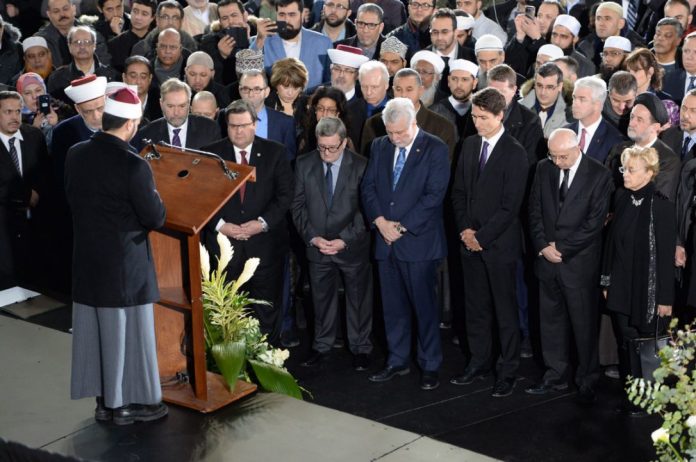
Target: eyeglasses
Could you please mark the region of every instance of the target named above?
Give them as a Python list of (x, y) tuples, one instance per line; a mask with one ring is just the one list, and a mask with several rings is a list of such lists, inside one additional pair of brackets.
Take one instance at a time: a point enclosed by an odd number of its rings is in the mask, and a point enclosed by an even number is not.
[(182, 17), (177, 15), (173, 16), (165, 15), (159, 15), (158, 18), (164, 21), (173, 21), (177, 22), (182, 20)]
[(343, 67), (333, 64), (331, 66), (331, 71), (336, 73), (337, 74), (344, 74), (353, 75), (357, 73), (357, 70), (352, 68)]
[(369, 23), (362, 21), (356, 21), (354, 25), (358, 28), (366, 28), (369, 30), (374, 30), (382, 23)]
[(321, 106), (316, 106), (315, 111), (316, 114), (323, 114), (327, 115), (332, 116), (336, 115), (338, 112), (337, 108), (329, 108)]
[(600, 53), (601, 58), (602, 57), (606, 57), (605, 56), (614, 58), (618, 58), (624, 56), (625, 52), (623, 51), (604, 51)]
[(409, 6), (414, 8), (415, 9), (421, 9), (425, 10), (426, 9), (430, 9), (434, 8), (434, 5), (432, 4), (428, 4), (415, 2), (411, 2), (410, 1)]
[(317, 145), (317, 149), (321, 152), (337, 153), (340, 149), (343, 143), (340, 144), (335, 146), (331, 146)]
[(647, 169), (638, 169), (630, 167), (629, 168), (622, 166), (618, 169), (621, 174), (623, 174), (627, 173), (632, 175), (641, 171), (645, 170)]
[(569, 155), (561, 155), (557, 156), (550, 154), (548, 154), (547, 157), (551, 162), (563, 162), (567, 161), (570, 157)]
[(431, 75), (435, 75), (435, 72), (433, 71), (423, 69), (419, 69), (415, 68), (416, 72), (420, 75), (424, 75), (427, 76)]
[(94, 45), (94, 41), (90, 40), (74, 40), (70, 42), (70, 45), (73, 45), (79, 47), (90, 47)]
[(246, 87), (240, 87), (239, 89), (240, 93), (249, 94), (259, 94), (264, 91), (267, 87), (252, 87), (254, 88)]
[(346, 11), (350, 8), (348, 6), (340, 5), (342, 4), (329, 3), (325, 3), (324, 6), (326, 9), (333, 10)]
[(171, 45), (163, 44), (159, 44), (158, 43), (157, 48), (161, 50), (166, 50), (175, 51), (181, 48), (181, 45)]
[(228, 123), (228, 128), (232, 130), (235, 130), (244, 129), (254, 125), (254, 122), (249, 122), (251, 123), (239, 124), (234, 124)]

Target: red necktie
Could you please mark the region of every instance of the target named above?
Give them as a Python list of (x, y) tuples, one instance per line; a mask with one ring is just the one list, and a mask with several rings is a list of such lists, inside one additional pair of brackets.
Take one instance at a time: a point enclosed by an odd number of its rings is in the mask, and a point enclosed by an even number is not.
[[(244, 203), (245, 193), (246, 183), (243, 183), (240, 187), (239, 191), (240, 197), (240, 201)], [(248, 165), (247, 157), (246, 156), (247, 152), (242, 150), (240, 153), (242, 160), (241, 164), (244, 165)]]
[(585, 128), (584, 127), (581, 131), (581, 137), (579, 142), (579, 146), (582, 152), (585, 153), (585, 147), (586, 137), (586, 133), (587, 133)]

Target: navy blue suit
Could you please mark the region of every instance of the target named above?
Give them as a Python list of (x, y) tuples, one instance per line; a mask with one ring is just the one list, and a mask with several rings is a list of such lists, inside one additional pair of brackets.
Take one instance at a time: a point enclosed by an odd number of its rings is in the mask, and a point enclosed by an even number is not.
[(375, 241), (375, 258), (378, 263), (385, 324), (389, 353), (387, 365), (397, 367), (408, 366), (410, 358), (412, 310), (416, 313), (418, 336), (418, 362), (423, 371), (438, 371), (442, 360), (442, 355), (439, 331), (439, 309), (436, 303), (435, 289), (436, 269), (439, 262), (447, 253), (443, 219), (443, 203), (449, 180), (448, 146), (434, 136), (419, 130), (407, 157), (396, 188), (392, 188), (393, 168), (396, 149), (387, 136), (377, 138), (372, 144), (369, 163), (361, 186), (363, 204), (368, 222), (373, 223), (379, 217), (398, 222), (407, 230), (402, 237), (389, 246), (378, 232)]
[[(585, 147), (584, 154), (602, 163), (604, 163), (611, 149), (616, 145), (626, 140), (621, 133), (614, 126), (609, 123), (603, 118), (592, 138), (590, 145)], [(573, 122), (565, 127), (577, 133), (579, 122)]]
[(291, 161), (295, 159), (297, 153), (295, 124), (293, 118), (285, 114), (270, 108), (266, 107), (268, 119), (268, 137), (267, 139), (278, 142), (285, 146), (288, 160)]
[(679, 105), (680, 105), (683, 98), (687, 80), (686, 77), (686, 70), (679, 68), (666, 73), (663, 79), (663, 86), (662, 90), (672, 96), (674, 101)]

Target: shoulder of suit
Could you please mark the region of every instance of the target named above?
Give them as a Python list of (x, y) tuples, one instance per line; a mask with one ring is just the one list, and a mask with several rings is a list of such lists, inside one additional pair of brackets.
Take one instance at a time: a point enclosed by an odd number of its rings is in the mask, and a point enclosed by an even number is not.
[(21, 131), (23, 137), (43, 137), (43, 132), (38, 128), (28, 124), (22, 124), (20, 127), (20, 133)]
[(208, 118), (191, 114), (189, 117), (189, 125), (209, 129), (214, 127), (216, 130), (220, 130), (218, 124), (214, 121)]
[[(302, 30), (302, 34), (303, 38), (308, 38), (311, 40), (316, 40), (320, 42), (326, 42), (330, 45), (326, 48), (332, 48), (333, 42), (332, 44), (331, 39), (319, 32), (303, 27)], [(326, 53), (325, 49), (323, 53)]]

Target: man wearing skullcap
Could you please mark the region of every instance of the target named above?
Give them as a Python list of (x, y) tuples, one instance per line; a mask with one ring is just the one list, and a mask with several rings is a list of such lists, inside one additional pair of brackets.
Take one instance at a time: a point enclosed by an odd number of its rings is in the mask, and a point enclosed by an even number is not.
[(671, 148), (658, 138), (663, 126), (669, 121), (669, 115), (663, 103), (656, 95), (647, 92), (638, 95), (633, 106), (627, 133), (630, 140), (615, 146), (610, 152), (605, 163), (612, 171), (617, 188), (623, 187), (623, 176), (619, 171), (621, 153), (627, 148), (634, 146), (645, 148), (653, 148), (657, 151), (659, 158), (659, 170), (655, 180), (655, 188), (673, 202), (676, 198), (676, 193), (681, 167), (681, 161), (679, 157)]
[(601, 61), (600, 53), (604, 42), (608, 37), (615, 36), (622, 36), (629, 40), (634, 48), (645, 47), (645, 43), (641, 36), (629, 28), (624, 27), (626, 22), (622, 5), (611, 1), (600, 2), (595, 14), (595, 31), (586, 36), (577, 46), (578, 51), (598, 65)]
[(363, 54), (370, 59), (376, 59), (380, 54), (381, 46), (385, 39), (382, 33), (385, 27), (385, 21), (384, 12), (380, 6), (374, 3), (363, 3), (358, 9), (355, 23), (356, 25), (356, 31), (354, 35), (345, 39), (335, 42), (335, 46), (342, 45), (347, 45), (361, 49)]
[(28, 37), (22, 42), (23, 56), (23, 60), (24, 68), (13, 78), (13, 83), (19, 75), (29, 72), (34, 72), (40, 75), (45, 81), (48, 77), (55, 69), (52, 63), (51, 55), (46, 40), (41, 37)]
[(539, 67), (547, 62), (560, 58), (564, 56), (563, 51), (560, 47), (552, 44), (546, 44), (539, 48), (534, 65), (535, 72)]
[(73, 314), (71, 399), (97, 397), (95, 419), (99, 422), (112, 422), (117, 425), (157, 420), (167, 415), (168, 409), (162, 402), (154, 327), (153, 304), (159, 297), (155, 268), (148, 240), (149, 231), (159, 228), (165, 223), (165, 208), (156, 189), (151, 168), (144, 159), (138, 156), (129, 143), (136, 133), (142, 114), (142, 106), (136, 92), (129, 88), (122, 88), (106, 98), (101, 130), (90, 139), (71, 148), (65, 165), (65, 189), (72, 213), (75, 237), (72, 288)]
[(447, 93), (439, 89), (443, 73), (445, 69), (445, 63), (443, 59), (434, 52), (427, 50), (421, 50), (413, 55), (410, 62), (410, 67), (419, 73), (424, 91), (421, 101), (427, 107), (438, 101), (447, 97)]
[(457, 19), (457, 26), (455, 32), (456, 38), (459, 45), (473, 50), (475, 45), (475, 40), (473, 37), (473, 27), (475, 22), (474, 18), (465, 11), (457, 9), (454, 12)]
[(586, 57), (576, 50), (576, 46), (579, 40), (579, 36), (581, 28), (580, 22), (573, 16), (565, 14), (561, 14), (556, 19), (553, 25), (551, 35), (551, 43), (562, 49), (565, 56), (569, 56), (578, 62), (578, 77), (584, 77), (594, 75), (596, 71), (596, 66)]
[[(506, 63), (506, 52), (504, 51), (503, 44), (498, 37), (490, 34), (486, 34), (478, 38), (475, 44), (475, 48), (476, 60), (479, 67), (478, 84), (478, 89), (486, 88), (488, 82), (488, 78), (487, 74), (489, 70), (498, 65)], [(516, 70), (516, 79), (518, 88), (525, 82), (526, 77)]]
[(201, 91), (208, 91), (214, 95), (218, 104), (223, 107), (228, 105), (230, 101), (228, 94), (228, 90), (221, 84), (214, 80), (215, 72), (213, 60), (206, 52), (198, 51), (191, 54), (186, 62), (185, 73), (185, 80), (191, 88), (194, 95)]
[(395, 37), (391, 36), (385, 40), (382, 44), (379, 56), (379, 61), (383, 63), (387, 68), (391, 78), (399, 70), (406, 67), (406, 59), (407, 47)]
[(2, 64), (0, 67), (0, 84), (11, 84), (12, 78), (19, 72), (22, 67), (22, 46), (19, 41), (21, 37), (21, 32), (13, 25), (7, 22), (0, 16), (0, 61)]
[(623, 68), (624, 61), (633, 48), (632, 44), (627, 38), (619, 36), (611, 36), (604, 41), (599, 68), (600, 76), (608, 83), (613, 74)]
[(515, 34), (505, 45), (506, 63), (519, 73), (529, 76), (534, 75), (530, 69), (537, 55), (538, 49), (545, 44), (549, 43), (549, 34), (556, 18), (564, 12), (560, 4), (555, 0), (540, 2), (535, 17), (525, 14), (523, 5), (521, 11), (515, 10), (514, 26)]
[[(475, 128), (471, 119), (471, 103), (470, 98), (477, 84), (478, 66), (471, 61), (460, 59), (449, 61), (450, 73), (448, 77), (448, 84), (451, 95), (447, 98), (443, 99), (432, 105), (429, 109), (436, 113), (445, 117), (457, 128), (457, 141), (475, 133)], [(455, 153), (459, 151), (455, 147)]]
[(361, 95), (356, 93), (356, 83), (360, 66), (369, 60), (362, 52), (359, 48), (353, 47), (346, 45), (337, 45), (336, 49), (327, 50), (328, 55), (331, 62), (330, 68), (331, 70), (331, 86), (335, 87), (344, 92), (347, 102)]

